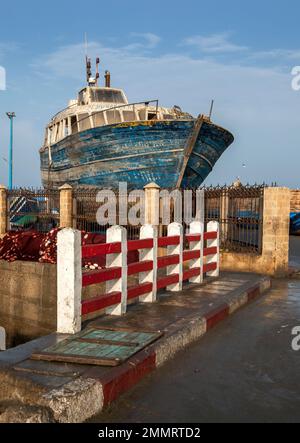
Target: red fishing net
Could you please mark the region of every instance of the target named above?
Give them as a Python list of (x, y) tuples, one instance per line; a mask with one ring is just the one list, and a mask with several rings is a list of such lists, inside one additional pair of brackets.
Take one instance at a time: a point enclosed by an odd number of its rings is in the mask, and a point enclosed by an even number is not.
[[(0, 241), (0, 259), (8, 261), (22, 260), (27, 261), (37, 261), (47, 263), (56, 263), (57, 257), (57, 233), (60, 229), (53, 229), (47, 233), (41, 233), (34, 231), (28, 231), (24, 232), (20, 231), (13, 232), (13, 231), (7, 233)], [(89, 233), (82, 231), (82, 245), (91, 244), (105, 243), (105, 234)], [(106, 257), (103, 255), (91, 259), (87, 259), (83, 260), (83, 266), (87, 269), (95, 269), (105, 267)], [(138, 260), (138, 255), (137, 251), (132, 251), (128, 253), (128, 264)]]

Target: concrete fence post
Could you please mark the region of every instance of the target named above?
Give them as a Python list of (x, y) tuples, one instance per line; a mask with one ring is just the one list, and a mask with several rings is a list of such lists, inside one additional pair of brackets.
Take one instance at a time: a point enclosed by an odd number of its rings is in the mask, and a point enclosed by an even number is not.
[(106, 309), (106, 312), (112, 315), (121, 315), (126, 313), (127, 305), (127, 231), (124, 227), (116, 225), (111, 227), (107, 229), (106, 238), (107, 243), (117, 242), (121, 242), (121, 252), (119, 253), (108, 254), (106, 257), (106, 268), (117, 267), (121, 267), (121, 274), (120, 278), (109, 281), (106, 282), (106, 292), (121, 292), (121, 302), (118, 304), (113, 306)]
[(213, 239), (208, 239), (207, 242), (207, 247), (216, 247), (218, 251), (214, 254), (207, 257), (207, 264), (212, 263), (217, 263), (217, 266), (215, 270), (210, 271), (206, 272), (207, 276), (216, 277), (220, 276), (219, 275), (219, 267), (220, 269), (219, 260), (220, 262), (219, 256), (220, 258), (219, 249), (219, 223), (216, 221), (209, 221), (207, 225), (207, 232), (217, 232), (217, 237)]
[(59, 226), (62, 228), (73, 228), (73, 195), (72, 188), (69, 184), (65, 184), (59, 188), (60, 194), (60, 221)]
[(196, 268), (200, 268), (200, 274), (196, 276), (190, 278), (189, 281), (191, 283), (202, 283), (203, 281), (203, 246), (204, 240), (203, 236), (204, 232), (204, 223), (202, 222), (194, 221), (190, 223), (190, 234), (200, 234), (200, 241), (196, 241), (190, 242), (190, 244), (189, 249), (193, 251), (199, 251), (200, 253), (200, 257), (195, 259), (190, 260), (190, 269)]
[(140, 302), (152, 302), (156, 301), (157, 297), (157, 265), (158, 243), (158, 227), (148, 224), (141, 227), (140, 232), (140, 239), (153, 239), (153, 247), (150, 249), (144, 249), (140, 250), (139, 255), (139, 260), (144, 261), (148, 260), (153, 262), (153, 269), (149, 271), (140, 273), (139, 276), (139, 283), (141, 284), (149, 282), (152, 283), (152, 291), (139, 297)]
[(160, 212), (160, 197), (159, 195), (160, 191), (160, 187), (155, 183), (150, 183), (144, 186), (145, 194), (145, 224), (150, 224), (158, 227), (160, 220), (159, 221)]
[(290, 212), (290, 189), (283, 187), (269, 187), (264, 189), (264, 202), (263, 215), (262, 238), (262, 255), (264, 259), (264, 264), (265, 272), (278, 277), (287, 275), (289, 263), (289, 234)]
[(4, 185), (0, 185), (0, 238), (1, 238), (6, 234), (7, 230), (8, 219), (7, 218), (7, 207), (8, 203), (7, 200), (7, 189)]
[(74, 334), (81, 330), (81, 297), (82, 287), (81, 232), (70, 228), (65, 228), (58, 232), (57, 237), (57, 332), (62, 333)]
[(0, 351), (5, 351), (6, 349), (6, 333), (5, 328), (0, 326)]
[(179, 263), (174, 265), (167, 266), (167, 275), (177, 274), (179, 275), (179, 279), (178, 283), (170, 284), (172, 285), (167, 286), (167, 290), (174, 291), (178, 291), (182, 290), (183, 274), (183, 225), (176, 222), (174, 222), (168, 225), (168, 236), (179, 236), (180, 240), (179, 239), (179, 244), (175, 245), (171, 245), (167, 247), (167, 255), (179, 255)]

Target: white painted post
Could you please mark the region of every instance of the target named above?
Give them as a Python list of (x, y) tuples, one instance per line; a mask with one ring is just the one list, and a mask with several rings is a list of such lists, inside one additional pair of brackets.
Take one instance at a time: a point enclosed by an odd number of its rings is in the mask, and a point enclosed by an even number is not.
[(121, 276), (120, 278), (109, 281), (106, 282), (106, 291), (107, 293), (116, 291), (121, 292), (121, 302), (114, 306), (110, 307), (106, 309), (106, 313), (113, 315), (121, 315), (126, 313), (127, 305), (127, 231), (124, 227), (116, 225), (111, 227), (107, 229), (106, 238), (107, 243), (117, 242), (121, 242), (121, 253), (108, 254), (106, 257), (106, 268), (115, 267), (121, 267)]
[(57, 237), (57, 332), (62, 333), (74, 334), (81, 330), (81, 304), (82, 282), (82, 264), (81, 241), (81, 232), (70, 228), (65, 228), (58, 232)]
[(174, 222), (168, 225), (168, 236), (179, 236), (180, 240), (178, 245), (172, 245), (167, 247), (167, 254), (172, 255), (179, 254), (179, 263), (174, 265), (167, 266), (167, 275), (179, 274), (179, 279), (178, 283), (170, 284), (172, 285), (167, 286), (167, 290), (174, 291), (178, 291), (182, 290), (183, 274), (183, 225), (176, 222)]
[(139, 297), (140, 302), (152, 302), (156, 301), (157, 297), (157, 263), (158, 241), (158, 227), (147, 223), (146, 225), (142, 226), (140, 230), (140, 239), (144, 239), (153, 238), (153, 248), (149, 249), (144, 249), (140, 250), (139, 255), (139, 261), (150, 260), (153, 262), (153, 269), (149, 271), (140, 273), (139, 276), (139, 282), (140, 284), (148, 282), (152, 282), (152, 291)]
[(6, 333), (5, 328), (0, 326), (0, 351), (5, 351), (6, 349)]
[(219, 275), (219, 223), (216, 221), (210, 221), (207, 225), (207, 232), (216, 231), (217, 233), (217, 238), (207, 240), (207, 247), (217, 247), (217, 253), (213, 255), (208, 256), (207, 259), (207, 264), (214, 262), (218, 263), (217, 264), (217, 268), (215, 270), (207, 272), (207, 276), (218, 277)]
[(200, 257), (195, 259), (190, 260), (190, 267), (191, 269), (196, 268), (200, 268), (200, 274), (196, 276), (190, 278), (189, 281), (191, 283), (202, 283), (203, 281), (203, 245), (204, 241), (203, 240), (204, 226), (203, 222), (195, 221), (194, 221), (190, 223), (190, 234), (200, 234), (201, 238), (200, 237), (200, 241), (196, 241), (190, 242), (190, 244), (189, 249), (193, 251), (200, 251)]

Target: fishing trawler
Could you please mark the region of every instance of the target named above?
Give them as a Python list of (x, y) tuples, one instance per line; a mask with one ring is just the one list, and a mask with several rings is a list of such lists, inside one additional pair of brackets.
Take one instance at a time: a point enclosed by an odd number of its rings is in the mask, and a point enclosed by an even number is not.
[(200, 115), (196, 118), (176, 106), (169, 108), (160, 106), (157, 99), (130, 104), (123, 90), (111, 87), (110, 72), (105, 70), (105, 86), (98, 86), (99, 74), (99, 58), (96, 59), (96, 75), (92, 76), (90, 59), (86, 58), (87, 85), (79, 91), (77, 99), (70, 101), (68, 107), (56, 114), (47, 126), (43, 145), (40, 150), (41, 172), (44, 187), (56, 188), (66, 183), (76, 187), (104, 187), (117, 188), (120, 182), (127, 182), (128, 187), (139, 189), (153, 181), (163, 188), (198, 187), (212, 170), (216, 162), (229, 145), (233, 142), (233, 136), (230, 132), (211, 122), (210, 116)]

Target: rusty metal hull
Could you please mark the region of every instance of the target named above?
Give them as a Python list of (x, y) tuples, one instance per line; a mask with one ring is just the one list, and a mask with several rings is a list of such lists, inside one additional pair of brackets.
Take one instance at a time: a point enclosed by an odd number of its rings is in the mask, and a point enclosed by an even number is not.
[[(195, 120), (167, 120), (161, 121), (155, 120), (140, 122), (129, 122), (93, 128), (67, 137), (51, 147), (52, 164), (49, 168), (49, 154), (48, 149), (40, 151), (42, 181), (44, 186), (58, 187), (66, 182), (75, 186), (95, 186), (116, 188), (120, 182), (127, 182), (129, 188), (141, 188), (149, 182), (155, 182), (163, 188), (171, 188), (176, 186), (184, 163), (184, 156), (186, 144), (194, 130)], [(181, 187), (199, 186), (210, 172), (218, 159), (233, 140), (232, 133), (206, 120), (202, 125), (201, 129), (184, 171)]]

